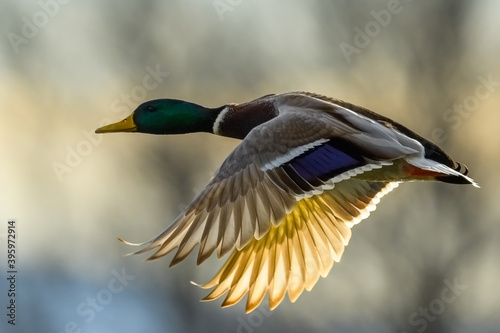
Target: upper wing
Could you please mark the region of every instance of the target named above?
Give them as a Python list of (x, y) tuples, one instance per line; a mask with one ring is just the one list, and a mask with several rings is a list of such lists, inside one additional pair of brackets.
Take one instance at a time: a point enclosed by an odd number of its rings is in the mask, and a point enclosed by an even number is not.
[[(279, 104), (280, 112), (279, 116), (253, 129), (241, 143), (228, 157), (206, 187), (168, 228), (152, 240), (141, 245), (148, 245), (137, 253), (142, 253), (153, 249), (157, 250), (148, 260), (154, 260), (178, 248), (171, 265), (183, 260), (199, 243), (198, 263), (202, 262), (216, 250), (219, 258), (234, 248), (241, 250), (253, 239), (259, 240), (274, 226), (278, 226), (295, 207), (298, 201), (334, 188), (336, 183), (361, 173), (392, 164), (391, 160), (413, 153), (414, 149), (401, 144), (385, 127), (376, 123), (369, 126), (362, 121), (371, 122), (368, 118), (350, 120), (349, 110), (337, 109), (335, 105), (289, 105)], [(360, 144), (360, 136), (364, 137), (364, 143)], [(312, 99), (313, 104), (319, 102)]]

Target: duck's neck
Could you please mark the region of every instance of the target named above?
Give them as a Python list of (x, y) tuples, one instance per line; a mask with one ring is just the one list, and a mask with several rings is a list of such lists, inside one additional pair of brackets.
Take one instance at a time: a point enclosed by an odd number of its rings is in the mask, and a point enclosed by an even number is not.
[(274, 106), (270, 101), (262, 101), (256, 100), (251, 102), (235, 105), (227, 105), (220, 110), (213, 124), (212, 132), (217, 135), (239, 139), (244, 139), (251, 130), (257, 126), (277, 116), (277, 111)]

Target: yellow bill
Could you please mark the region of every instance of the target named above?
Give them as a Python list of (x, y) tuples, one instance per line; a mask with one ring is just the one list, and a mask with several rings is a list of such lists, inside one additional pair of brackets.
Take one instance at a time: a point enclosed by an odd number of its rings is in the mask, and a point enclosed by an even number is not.
[(119, 122), (108, 125), (99, 128), (94, 132), (97, 133), (101, 133), (122, 132), (135, 132), (137, 131), (137, 127), (133, 119), (133, 114), (132, 114), (120, 122)]

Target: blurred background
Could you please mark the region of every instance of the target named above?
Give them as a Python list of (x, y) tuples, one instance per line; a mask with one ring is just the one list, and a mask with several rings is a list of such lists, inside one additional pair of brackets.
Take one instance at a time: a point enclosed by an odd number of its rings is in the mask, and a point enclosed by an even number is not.
[[(49, 332), (499, 332), (500, 278), (499, 176), (500, 38), (499, 2), (492, 0), (407, 1), (247, 1), (243, 0), (187, 1), (95, 1), (40, 0), (0, 2), (0, 102), (0, 245), (1, 249), (0, 332)], [(210, 107), (253, 99), (263, 95), (301, 90), (316, 92), (370, 108), (401, 123), (439, 144), (456, 160), (466, 164), (481, 187), (423, 183), (403, 184), (383, 200), (370, 218), (354, 228), (353, 236), (341, 262), (309, 292), (305, 292), (294, 305), (287, 299), (273, 312), (268, 311), (267, 299), (252, 315), (244, 315), (244, 303), (220, 310), (220, 302), (199, 303), (206, 293), (188, 282), (206, 282), (223, 263), (214, 259), (197, 268), (193, 257), (169, 270), (169, 257), (153, 262), (143, 262), (144, 256), (122, 257), (133, 249), (115, 240), (117, 236), (136, 243), (147, 240), (166, 228), (204, 185), (238, 141), (204, 134), (157, 136), (127, 133), (97, 136), (93, 131), (102, 124), (121, 120), (143, 101), (166, 97), (187, 100)], [(7, 226), (15, 218), (17, 235), (16, 326), (8, 325)]]

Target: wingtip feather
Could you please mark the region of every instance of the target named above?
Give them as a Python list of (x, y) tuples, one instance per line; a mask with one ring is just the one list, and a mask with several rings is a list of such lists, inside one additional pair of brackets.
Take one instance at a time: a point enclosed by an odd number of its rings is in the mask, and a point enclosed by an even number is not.
[(118, 241), (119, 241), (127, 245), (134, 246), (142, 246), (148, 243), (149, 242), (135, 243), (134, 243), (126, 241), (123, 239), (119, 237), (116, 237)]

